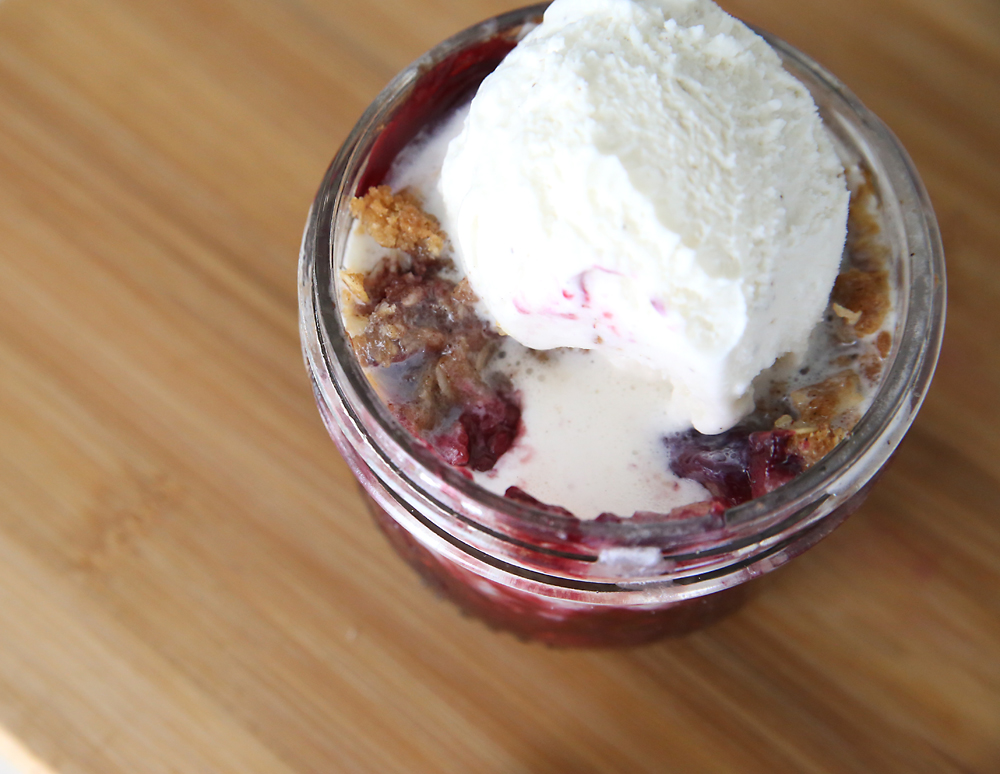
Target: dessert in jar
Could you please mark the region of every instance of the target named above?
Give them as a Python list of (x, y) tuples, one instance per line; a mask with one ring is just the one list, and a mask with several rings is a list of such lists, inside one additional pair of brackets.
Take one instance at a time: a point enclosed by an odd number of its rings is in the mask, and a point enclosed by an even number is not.
[[(492, 19), (442, 44), (397, 77), (358, 124), (327, 175), (307, 224), (300, 275), (303, 343), (322, 415), (395, 547), (429, 580), (467, 610), (495, 625), (556, 645), (632, 644), (699, 627), (732, 609), (749, 579), (786, 562), (835, 528), (856, 506), (911, 422), (931, 378), (943, 324), (943, 260), (933, 215), (906, 155), (883, 125), (819, 67), (777, 40), (768, 44), (710, 3), (558, 0), (541, 21), (542, 6)], [(646, 105), (639, 113), (609, 99), (637, 80)], [(676, 124), (651, 152), (642, 142), (672, 120)], [(515, 99), (524, 115), (503, 115), (503, 100)], [(560, 87), (539, 94), (534, 74)], [(480, 81), (504, 63), (468, 107)], [(732, 80), (740, 93), (719, 95)]]

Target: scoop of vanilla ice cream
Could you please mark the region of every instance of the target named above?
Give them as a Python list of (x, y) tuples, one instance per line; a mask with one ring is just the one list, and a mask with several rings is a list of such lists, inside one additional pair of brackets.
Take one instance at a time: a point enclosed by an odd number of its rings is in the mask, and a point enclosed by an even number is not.
[(669, 382), (673, 412), (703, 433), (717, 433), (730, 427), (752, 409), (752, 380), (784, 353), (802, 353), (826, 306), (843, 251), (849, 198), (843, 169), (807, 89), (783, 68), (778, 56), (762, 38), (708, 0), (554, 0), (539, 26), (530, 32), (483, 83), (472, 102), (463, 130), (449, 145), (439, 182), (448, 228), (471, 285), (504, 332), (535, 350), (568, 347), (600, 350), (621, 367), (651, 370)]

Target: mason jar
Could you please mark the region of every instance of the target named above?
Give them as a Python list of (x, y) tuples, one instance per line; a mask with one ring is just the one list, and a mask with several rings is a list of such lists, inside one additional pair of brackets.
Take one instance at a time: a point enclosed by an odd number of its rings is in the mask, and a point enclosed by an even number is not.
[(785, 67), (809, 89), (845, 163), (865, 168), (879, 200), (882, 231), (890, 248), (896, 297), (894, 342), (873, 404), (846, 440), (802, 475), (767, 495), (715, 515), (586, 521), (536, 508), (479, 488), (463, 471), (449, 466), (400, 426), (377, 395), (354, 354), (345, 327), (337, 278), (352, 225), (349, 202), (383, 180), (394, 158), (421, 128), (437, 121), (464, 102), (542, 14), (546, 5), (536, 5), (491, 18), (439, 44), (396, 76), (361, 117), (328, 170), (309, 213), (302, 246), (299, 273), (300, 327), (306, 364), (325, 426), (352, 470), (375, 520), (396, 550), (434, 588), (488, 625), (557, 646), (617, 646), (638, 644), (700, 628), (734, 610), (744, 598), (750, 581), (779, 567), (823, 539), (856, 510), (913, 421), (929, 386), (938, 356), (945, 318), (945, 271), (940, 237), (928, 196), (906, 152), (885, 125), (824, 68), (780, 40), (759, 31), (780, 55)]

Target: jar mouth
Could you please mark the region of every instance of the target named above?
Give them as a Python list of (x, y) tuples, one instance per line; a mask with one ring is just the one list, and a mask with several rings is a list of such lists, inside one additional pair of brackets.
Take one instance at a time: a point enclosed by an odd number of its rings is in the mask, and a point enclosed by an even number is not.
[[(404, 481), (412, 496), (441, 510), (445, 530), (456, 534), (445, 522), (454, 519), (463, 535), (478, 533), (529, 550), (592, 563), (601, 549), (611, 546), (657, 546), (674, 561), (719, 556), (728, 567), (735, 556), (757, 556), (812, 526), (865, 486), (888, 460), (912, 422), (928, 390), (940, 350), (945, 318), (945, 275), (943, 249), (929, 197), (907, 153), (889, 129), (838, 80), (810, 58), (766, 32), (753, 28), (777, 51), (787, 69), (811, 90), (830, 132), (868, 168), (893, 229), (895, 259), (899, 264), (898, 320), (893, 350), (872, 405), (847, 439), (815, 465), (775, 491), (724, 512), (723, 525), (709, 528), (702, 519), (587, 521), (548, 512), (485, 490), (436, 456), (399, 425), (376, 394), (355, 357), (344, 326), (336, 284), (337, 261), (342, 254), (351, 222), (348, 205), (353, 196), (380, 181), (393, 157), (418, 129), (457, 106), (541, 17), (547, 3), (506, 13), (474, 26), (436, 46), (404, 70), (379, 95), (353, 129), (326, 174), (308, 217), (300, 265), (300, 313), (304, 349), (319, 401), (335, 400), (344, 406), (353, 434), (379, 457), (383, 475)], [(429, 110), (420, 106), (437, 93), (443, 97)]]

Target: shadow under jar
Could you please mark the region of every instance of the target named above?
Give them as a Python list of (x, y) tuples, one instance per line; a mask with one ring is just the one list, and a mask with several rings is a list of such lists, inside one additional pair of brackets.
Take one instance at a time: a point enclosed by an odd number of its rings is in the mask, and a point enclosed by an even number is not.
[(939, 353), (945, 314), (944, 258), (930, 201), (907, 155), (890, 131), (830, 74), (802, 54), (762, 31), (789, 71), (809, 88), (843, 159), (867, 170), (880, 204), (880, 225), (891, 252), (896, 319), (893, 343), (874, 402), (847, 439), (814, 466), (775, 491), (714, 516), (593, 522), (552, 513), (483, 490), (404, 430), (377, 395), (356, 358), (344, 326), (338, 275), (352, 221), (350, 200), (382, 182), (395, 156), (423, 127), (436, 122), (465, 101), (545, 10), (541, 4), (489, 19), (440, 44), (400, 73), (365, 112), (329, 168), (311, 209), (303, 240), (299, 273), (300, 327), (306, 363), (325, 425), (362, 487), (371, 512), (394, 547), (428, 582), (470, 614), (519, 636), (559, 646), (630, 646), (702, 628), (739, 606), (749, 581), (788, 562), (827, 535), (855, 511), (915, 417), (928, 388)]

